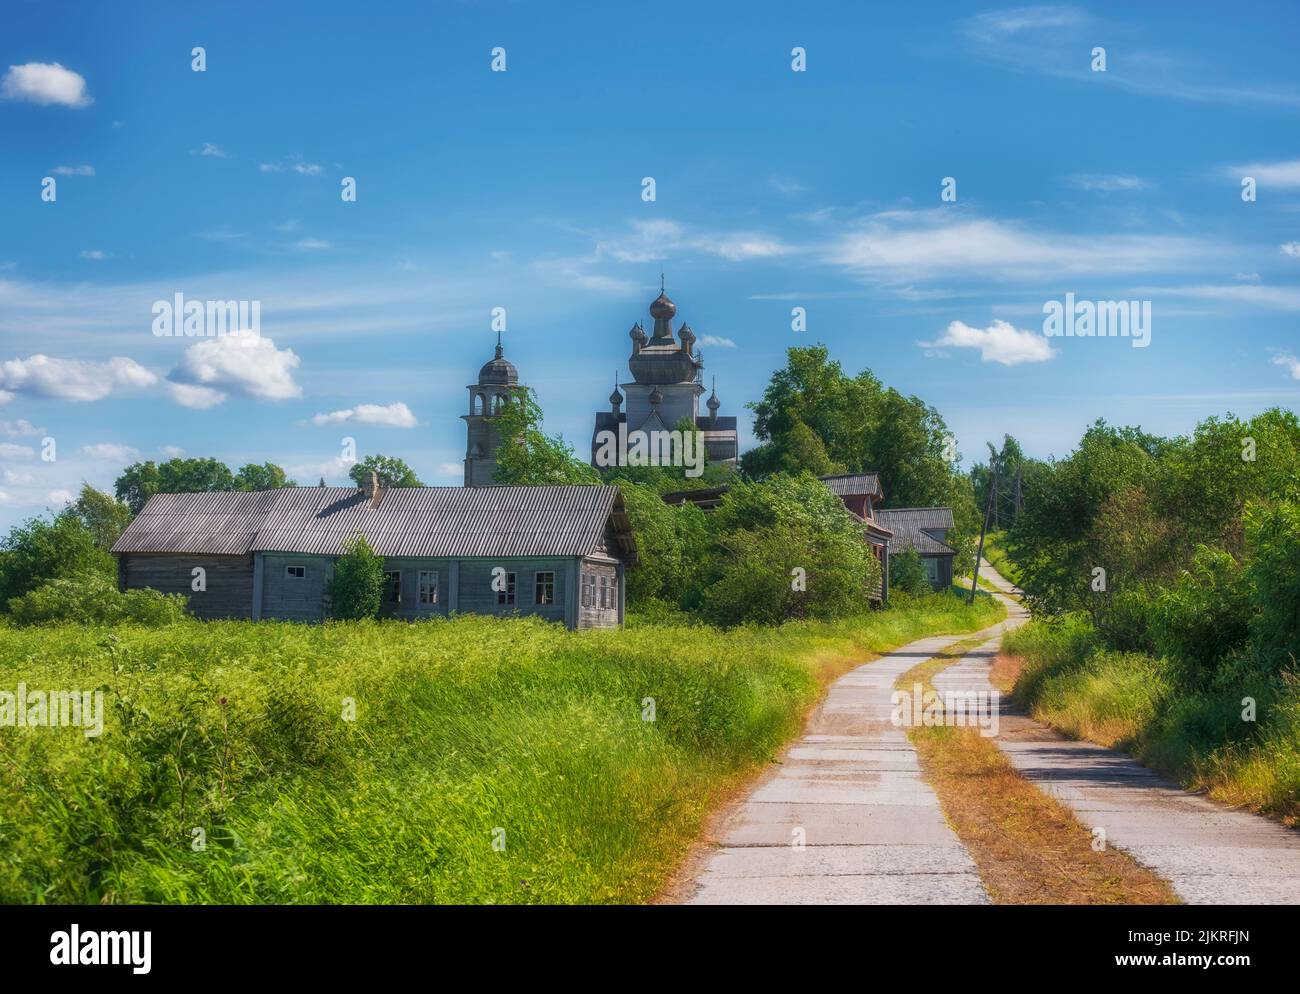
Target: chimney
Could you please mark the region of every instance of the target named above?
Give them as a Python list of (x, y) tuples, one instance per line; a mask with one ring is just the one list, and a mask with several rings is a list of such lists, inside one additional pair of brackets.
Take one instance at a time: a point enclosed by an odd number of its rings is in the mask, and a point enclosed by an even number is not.
[(371, 508), (376, 508), (379, 504), (382, 496), (379, 479), (377, 471), (372, 470), (371, 474), (369, 492), (369, 504)]

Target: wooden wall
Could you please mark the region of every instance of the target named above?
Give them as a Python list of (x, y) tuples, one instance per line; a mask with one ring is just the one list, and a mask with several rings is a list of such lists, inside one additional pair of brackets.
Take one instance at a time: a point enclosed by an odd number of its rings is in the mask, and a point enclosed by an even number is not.
[[(253, 579), (252, 556), (208, 556), (181, 554), (123, 553), (119, 555), (119, 580), (124, 589), (151, 588), (167, 594), (179, 593), (188, 597), (190, 609), (200, 619), (251, 618)], [(192, 589), (194, 567), (202, 567), (205, 571), (206, 591), (196, 591)]]

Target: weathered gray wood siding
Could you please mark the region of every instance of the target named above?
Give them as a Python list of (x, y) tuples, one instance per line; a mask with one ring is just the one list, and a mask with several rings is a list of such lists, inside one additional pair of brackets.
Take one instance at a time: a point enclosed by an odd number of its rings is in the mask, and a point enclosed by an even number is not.
[[(589, 598), (589, 603), (583, 604), (580, 592), (577, 619), (577, 628), (608, 628), (617, 627), (619, 623), (621, 592), (622, 585), (619, 581), (619, 571), (616, 565), (584, 559), (580, 566), (580, 574), (595, 579), (594, 587), (588, 587), (595, 594)], [(607, 607), (599, 606), (603, 579)], [(580, 576), (580, 591), (582, 581)]]
[[(320, 621), (327, 617), (326, 585), (333, 573), (334, 557), (276, 553), (262, 553), (262, 595), (260, 618), (299, 621)], [(290, 576), (288, 571), (290, 567), (303, 569), (306, 575), (300, 578)]]
[[(124, 590), (150, 588), (168, 594), (182, 594), (188, 598), (191, 611), (201, 619), (250, 618), (252, 607), (253, 568), (251, 556), (222, 556), (157, 553), (119, 553), (119, 581)], [(196, 591), (192, 589), (194, 567), (201, 567), (205, 572), (206, 591)]]
[[(431, 617), (445, 617), (448, 613), (451, 585), (451, 568), (454, 560), (446, 559), (389, 557), (384, 560), (384, 572), (401, 572), (400, 601), (396, 606), (386, 603), (383, 609), (385, 616), (397, 617), (412, 620)], [(437, 573), (437, 602), (432, 604), (419, 604), (419, 575), (421, 571)]]
[[(452, 608), (460, 612), (500, 615), (534, 615), (562, 623), (566, 622), (566, 606), (571, 595), (568, 589), (571, 557), (548, 559), (537, 558), (465, 559), (460, 560), (457, 604)], [(516, 597), (514, 605), (498, 604), (498, 592), (492, 589), (492, 570), (497, 567), (516, 574)], [(554, 589), (555, 603), (546, 605), (535, 604), (535, 583), (538, 572), (554, 572)]]

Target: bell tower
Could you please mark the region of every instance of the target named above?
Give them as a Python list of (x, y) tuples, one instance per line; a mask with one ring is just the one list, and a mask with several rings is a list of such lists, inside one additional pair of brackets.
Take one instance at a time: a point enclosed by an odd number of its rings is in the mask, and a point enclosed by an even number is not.
[(516, 367), (504, 357), (499, 331), (494, 357), (480, 369), (477, 383), (469, 385), (469, 413), (460, 417), (467, 422), (467, 445), (464, 463), (464, 487), (482, 487), (495, 485), (496, 453), (501, 441), (494, 422), (520, 386)]

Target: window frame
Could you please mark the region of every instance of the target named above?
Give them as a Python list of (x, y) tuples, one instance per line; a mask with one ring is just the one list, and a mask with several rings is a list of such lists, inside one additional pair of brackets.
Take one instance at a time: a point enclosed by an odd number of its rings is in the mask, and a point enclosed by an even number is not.
[[(400, 570), (384, 570), (384, 587), (382, 601), (383, 604), (402, 605), (402, 571)], [(396, 597), (390, 599), (388, 595), (395, 586)], [(395, 585), (390, 583), (390, 577), (396, 577), (396, 581)]]
[[(285, 579), (297, 580), (306, 579), (306, 565), (301, 564), (285, 565)], [(294, 570), (302, 571), (297, 573), (293, 572)]]
[(506, 589), (502, 590), (496, 591), (496, 602), (497, 606), (517, 606), (517, 572), (508, 571), (505, 573), (506, 581)]
[[(440, 578), (438, 570), (417, 570), (417, 605), (426, 606), (435, 606), (439, 604), (439, 592)], [(431, 583), (426, 582), (426, 578), (432, 578)]]
[(534, 575), (534, 606), (553, 606), (557, 603), (555, 591), (556, 587), (556, 573), (552, 570), (546, 571), (536, 571)]

